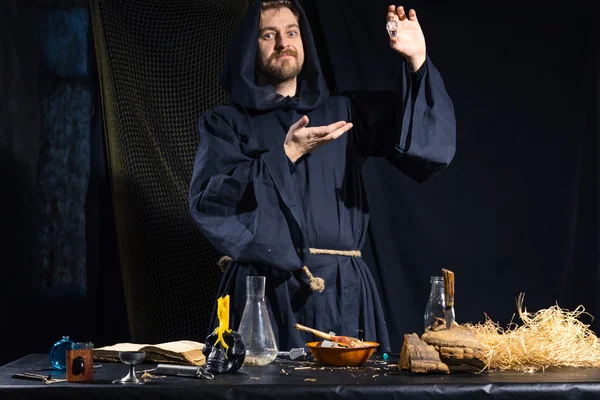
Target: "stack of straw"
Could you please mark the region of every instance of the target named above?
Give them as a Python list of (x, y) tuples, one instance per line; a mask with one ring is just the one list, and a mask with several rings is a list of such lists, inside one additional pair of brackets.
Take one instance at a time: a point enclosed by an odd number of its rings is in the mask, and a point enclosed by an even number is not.
[(589, 327), (579, 320), (580, 315), (586, 314), (583, 306), (579, 306), (575, 311), (568, 311), (560, 308), (556, 305), (547, 309), (540, 310), (533, 314), (528, 313), (523, 307), (524, 294), (522, 292), (517, 302), (518, 313), (524, 325), (518, 326), (511, 322), (505, 330), (486, 317), (486, 322), (474, 325), (466, 324), (475, 334), (487, 353), (487, 370), (514, 370), (524, 372), (542, 371), (549, 367), (600, 367), (600, 341)]

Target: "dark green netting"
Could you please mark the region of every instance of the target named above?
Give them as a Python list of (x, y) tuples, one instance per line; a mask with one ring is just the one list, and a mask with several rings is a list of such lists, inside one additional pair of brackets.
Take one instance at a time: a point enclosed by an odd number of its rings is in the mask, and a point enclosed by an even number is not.
[[(132, 341), (150, 343), (181, 339), (204, 340), (221, 272), (216, 263), (220, 256), (200, 233), (191, 218), (188, 209), (188, 189), (198, 140), (197, 121), (202, 112), (227, 101), (227, 96), (218, 84), (218, 74), (222, 68), (229, 40), (250, 2), (245, 0), (91, 0), (90, 5), (98, 65), (107, 149), (109, 159), (119, 247), (129, 322)], [(314, 5), (307, 4), (307, 11), (312, 22), (315, 9)], [(324, 64), (325, 75), (330, 75), (328, 64)], [(324, 55), (324, 47), (319, 47), (320, 54)], [(314, 30), (318, 41), (320, 31)]]

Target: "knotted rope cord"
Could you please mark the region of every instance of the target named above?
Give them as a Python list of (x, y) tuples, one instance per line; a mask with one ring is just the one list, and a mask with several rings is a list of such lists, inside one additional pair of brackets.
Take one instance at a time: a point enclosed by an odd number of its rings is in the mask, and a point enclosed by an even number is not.
[[(361, 257), (361, 253), (360, 250), (335, 250), (323, 249), (309, 248), (309, 254), (319, 254), (336, 255), (352, 257)], [(318, 277), (314, 277), (307, 266), (303, 266), (302, 269), (307, 276), (309, 280), (309, 284), (312, 290), (316, 292), (322, 292), (325, 287), (325, 283), (323, 279)], [(228, 256), (224, 256), (219, 259), (218, 264), (223, 271), (229, 262), (234, 260)]]

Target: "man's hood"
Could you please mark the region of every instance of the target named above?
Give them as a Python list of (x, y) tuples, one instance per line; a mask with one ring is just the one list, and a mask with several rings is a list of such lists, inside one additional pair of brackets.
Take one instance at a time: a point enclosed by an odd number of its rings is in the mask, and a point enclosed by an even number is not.
[[(223, 72), (220, 76), (221, 86), (229, 93), (231, 101), (247, 109), (262, 111), (267, 111), (279, 108), (296, 101), (288, 97), (284, 97), (276, 93), (275, 88), (271, 85), (261, 87), (256, 84), (255, 77), (255, 63), (258, 43), (260, 20), (261, 0), (256, 0), (238, 26), (230, 42)], [(310, 27), (304, 11), (300, 6), (297, 0), (291, 0), (292, 4), (296, 7), (300, 15), (300, 27), (305, 56), (304, 64), (301, 72), (298, 77), (298, 102), (295, 108), (299, 111), (310, 111), (325, 101), (329, 95), (326, 83), (323, 77)]]

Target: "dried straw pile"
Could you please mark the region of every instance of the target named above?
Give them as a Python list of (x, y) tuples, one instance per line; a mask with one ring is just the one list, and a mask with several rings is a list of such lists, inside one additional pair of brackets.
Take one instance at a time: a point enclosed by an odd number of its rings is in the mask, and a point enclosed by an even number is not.
[(545, 369), (552, 366), (561, 367), (600, 367), (600, 342), (598, 338), (590, 328), (578, 319), (582, 314), (586, 314), (582, 305), (574, 311), (563, 310), (557, 305), (547, 309), (540, 310), (533, 314), (528, 313), (523, 307), (524, 294), (520, 294), (517, 304), (519, 315), (524, 324), (519, 326), (511, 322), (505, 330), (485, 316), (487, 321), (475, 325), (467, 324), (473, 331), (482, 344), (487, 352), (488, 363), (486, 367), (489, 370), (514, 370), (524, 372), (533, 372)]

